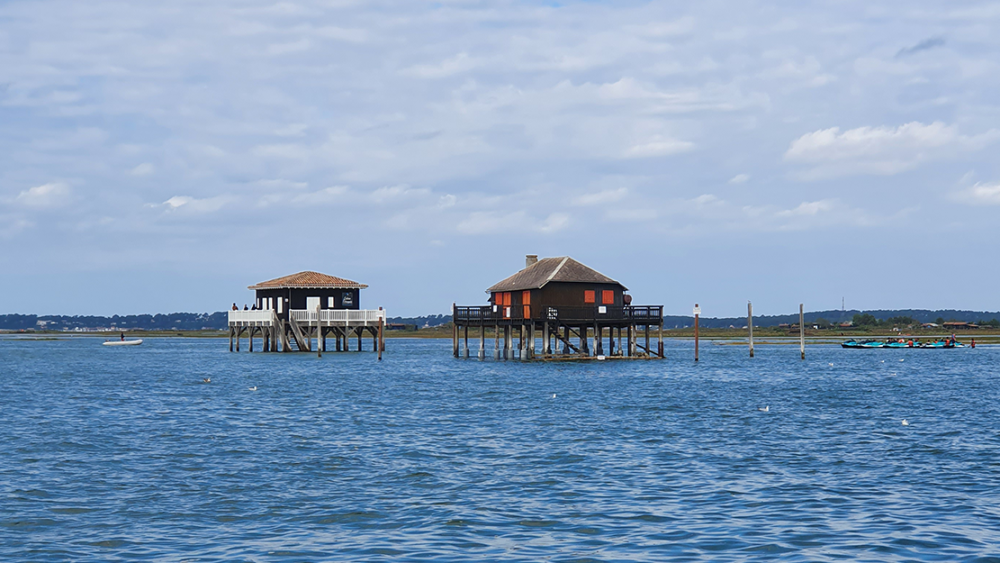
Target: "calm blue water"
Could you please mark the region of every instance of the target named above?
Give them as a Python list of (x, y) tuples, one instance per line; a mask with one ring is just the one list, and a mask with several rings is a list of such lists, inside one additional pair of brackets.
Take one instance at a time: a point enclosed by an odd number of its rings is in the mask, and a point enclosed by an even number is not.
[(796, 346), (760, 346), (756, 360), (747, 359), (745, 347), (703, 345), (701, 365), (694, 365), (690, 342), (668, 343), (668, 361), (543, 364), (452, 359), (449, 341), (390, 341), (382, 364), (370, 353), (299, 355), (230, 354), (224, 340), (151, 339), (139, 348), (105, 348), (95, 339), (32, 342), (3, 339), (0, 350), (0, 561), (307, 561), (360, 560), (741, 561), (745, 560), (1000, 561), (1000, 347), (945, 351), (897, 350), (858, 351), (815, 346), (802, 363)]

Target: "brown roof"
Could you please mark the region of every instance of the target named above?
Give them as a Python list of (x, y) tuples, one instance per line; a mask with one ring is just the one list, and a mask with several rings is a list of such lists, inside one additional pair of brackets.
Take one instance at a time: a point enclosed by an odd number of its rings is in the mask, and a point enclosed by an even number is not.
[(368, 287), (367, 285), (341, 278), (311, 271), (304, 271), (298, 273), (259, 283), (249, 287), (250, 290), (267, 289), (304, 288), (363, 289)]
[(620, 283), (569, 257), (555, 257), (542, 259), (489, 288), (486, 292), (529, 290), (541, 288), (550, 282), (595, 283), (622, 285), (622, 289), (627, 289)]

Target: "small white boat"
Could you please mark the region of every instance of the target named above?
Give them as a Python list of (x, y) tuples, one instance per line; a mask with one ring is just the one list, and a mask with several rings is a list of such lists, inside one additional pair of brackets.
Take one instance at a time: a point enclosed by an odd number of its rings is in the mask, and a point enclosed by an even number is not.
[(143, 339), (137, 339), (133, 340), (111, 340), (103, 342), (103, 346), (132, 346), (139, 345), (143, 343)]

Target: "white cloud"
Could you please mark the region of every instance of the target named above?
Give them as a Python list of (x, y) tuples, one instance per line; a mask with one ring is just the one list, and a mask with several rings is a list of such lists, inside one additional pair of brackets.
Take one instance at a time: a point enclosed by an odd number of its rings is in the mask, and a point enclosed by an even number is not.
[(694, 144), (689, 142), (672, 139), (664, 138), (657, 136), (648, 141), (631, 146), (622, 154), (626, 158), (644, 158), (668, 156), (690, 151), (694, 148)]
[(405, 74), (420, 78), (442, 78), (474, 69), (477, 64), (467, 53), (462, 52), (437, 64), (419, 64), (412, 66), (404, 71)]
[(750, 180), (750, 175), (743, 173), (744, 174), (739, 174), (735, 176), (728, 181), (729, 184), (741, 184), (745, 183)]
[(959, 201), (973, 205), (1000, 205), (1000, 182), (988, 183), (980, 183), (978, 182), (970, 188), (958, 192), (955, 197)]
[(216, 212), (234, 201), (233, 196), (224, 195), (208, 198), (196, 198), (189, 196), (174, 196), (158, 205), (152, 205), (155, 207), (164, 207), (168, 212), (181, 211), (197, 214)]
[(582, 195), (573, 199), (573, 205), (583, 206), (602, 205), (619, 201), (626, 197), (628, 193), (628, 189), (624, 187), (619, 187), (621, 188), (605, 190), (599, 192)]
[(910, 169), (927, 160), (952, 156), (962, 151), (979, 150), (996, 140), (999, 132), (994, 129), (980, 135), (970, 136), (961, 134), (957, 127), (935, 122), (926, 125), (918, 122), (912, 122), (896, 127), (861, 127), (841, 132), (840, 128), (835, 127), (806, 134), (793, 141), (785, 154), (785, 161), (815, 165), (800, 176), (808, 179), (853, 174), (892, 175)]
[(69, 186), (63, 183), (56, 182), (41, 185), (22, 191), (16, 196), (15, 201), (20, 204), (31, 207), (54, 207), (64, 205), (68, 202), (71, 190)]
[(498, 232), (514, 232), (519, 230), (547, 234), (559, 231), (567, 227), (570, 222), (570, 216), (564, 213), (552, 213), (543, 219), (539, 219), (530, 215), (525, 211), (521, 210), (508, 213), (485, 211), (472, 212), (468, 217), (458, 222), (456, 229), (459, 233), (476, 235), (485, 234), (494, 234)]
[(130, 174), (134, 176), (146, 176), (151, 174), (155, 171), (155, 167), (149, 163), (142, 163), (131, 169)]

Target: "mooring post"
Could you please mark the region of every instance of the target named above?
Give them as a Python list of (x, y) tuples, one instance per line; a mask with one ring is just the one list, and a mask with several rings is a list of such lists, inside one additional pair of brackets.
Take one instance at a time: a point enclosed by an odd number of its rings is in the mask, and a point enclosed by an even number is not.
[(469, 343), (469, 328), (468, 324), (463, 325), (464, 339), (464, 358), (470, 358)]
[(382, 307), (379, 307), (379, 316), (378, 339), (379, 343), (378, 346), (378, 350), (377, 361), (381, 361), (385, 346), (384, 345), (384, 316), (382, 312)]
[(804, 332), (805, 332), (804, 325), (804, 306), (800, 302), (800, 320), (799, 324), (800, 330), (800, 355), (801, 361), (805, 359)]
[(454, 302), (452, 307), (453, 341), (453, 356), (457, 359), (459, 356), (459, 348), (457, 315), (456, 314), (457, 308)]
[(229, 351), (232, 352), (234, 351), (234, 337), (235, 329), (234, 327), (230, 327), (229, 334)]
[(316, 339), (317, 357), (322, 357), (322, 328), (320, 315), (321, 307), (319, 303), (317, 303), (315, 311), (316, 315)]
[(499, 325), (495, 323), (494, 332), (494, 356), (495, 360), (500, 360), (500, 332)]
[(661, 359), (665, 358), (664, 350), (663, 331), (663, 306), (659, 306), (659, 317), (660, 321), (658, 327), (658, 353)]
[(478, 358), (481, 360), (485, 359), (485, 334), (486, 326), (481, 321), (480, 330), (480, 338)]
[(699, 362), (699, 328), (700, 306), (696, 303), (693, 311), (694, 317), (694, 331), (695, 353), (695, 362)]
[(752, 302), (748, 302), (748, 318), (749, 354), (750, 358), (754, 358), (754, 351), (753, 328), (753, 323)]

